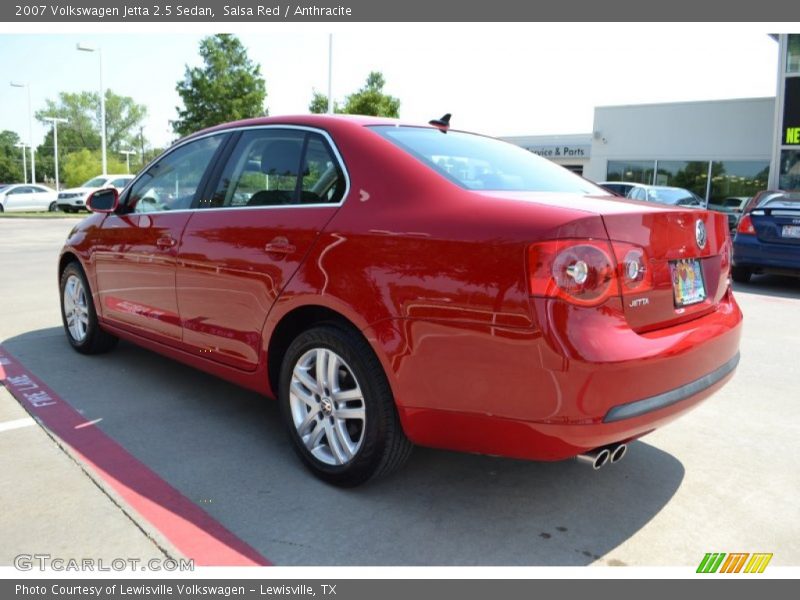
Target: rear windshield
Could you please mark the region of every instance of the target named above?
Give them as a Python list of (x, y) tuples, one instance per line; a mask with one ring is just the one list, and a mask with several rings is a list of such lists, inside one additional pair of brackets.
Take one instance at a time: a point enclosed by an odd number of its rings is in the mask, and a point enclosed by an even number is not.
[(759, 207), (768, 208), (800, 208), (800, 195), (794, 194), (777, 194), (773, 195), (767, 196), (759, 202)]
[(461, 187), (472, 190), (525, 191), (558, 192), (603, 195), (610, 195), (608, 191), (547, 160), (517, 146), (488, 137), (456, 131), (441, 132), (437, 129), (418, 127), (373, 126), (373, 130)]

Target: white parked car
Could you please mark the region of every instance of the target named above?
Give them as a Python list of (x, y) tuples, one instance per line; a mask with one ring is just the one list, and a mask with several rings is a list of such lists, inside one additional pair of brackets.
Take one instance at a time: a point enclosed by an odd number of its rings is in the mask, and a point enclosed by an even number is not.
[(78, 187), (64, 190), (58, 194), (57, 207), (66, 212), (76, 212), (86, 209), (86, 201), (89, 195), (97, 189), (114, 187), (120, 192), (134, 177), (134, 175), (127, 175), (104, 175), (98, 176), (86, 182)]
[(55, 211), (57, 207), (57, 192), (49, 187), (39, 184), (9, 184), (0, 186), (0, 212), (29, 211)]

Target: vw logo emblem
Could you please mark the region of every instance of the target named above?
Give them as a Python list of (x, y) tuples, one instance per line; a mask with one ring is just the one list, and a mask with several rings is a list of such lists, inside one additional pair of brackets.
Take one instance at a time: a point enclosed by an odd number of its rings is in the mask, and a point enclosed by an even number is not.
[(696, 220), (695, 231), (696, 241), (697, 245), (701, 250), (705, 248), (707, 240), (707, 234), (706, 229), (704, 223), (700, 220)]

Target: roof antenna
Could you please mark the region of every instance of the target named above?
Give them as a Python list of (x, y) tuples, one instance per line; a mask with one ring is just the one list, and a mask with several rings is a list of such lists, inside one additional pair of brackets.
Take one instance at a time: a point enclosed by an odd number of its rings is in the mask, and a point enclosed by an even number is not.
[(451, 113), (447, 113), (440, 118), (429, 121), (429, 124), (440, 129), (443, 133), (449, 130), (450, 125)]

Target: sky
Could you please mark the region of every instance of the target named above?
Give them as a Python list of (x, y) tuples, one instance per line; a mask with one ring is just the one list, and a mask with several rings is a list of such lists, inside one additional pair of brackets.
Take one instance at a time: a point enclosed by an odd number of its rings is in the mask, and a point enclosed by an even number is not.
[[(737, 25), (733, 24), (522, 24), (374, 24), (283, 26), (225, 24), (226, 30), (237, 33), (266, 80), (268, 109), (271, 115), (306, 113), (313, 89), (328, 93), (328, 35), (333, 31), (333, 96), (338, 100), (362, 86), (370, 70), (382, 70), (387, 82), (386, 91), (401, 98), (401, 118), (422, 123), (450, 111), (454, 127), (497, 136), (582, 133), (591, 132), (594, 106), (750, 97), (775, 96), (778, 45), (766, 33), (777, 30), (768, 24)], [(100, 82), (97, 55), (75, 50), (78, 42), (102, 47), (105, 86), (148, 107), (145, 135), (155, 146), (165, 145), (175, 138), (169, 125), (181, 100), (174, 89), (187, 66), (199, 66), (198, 42), (205, 35), (222, 30), (219, 25), (167, 25), (181, 34), (152, 24), (138, 27), (110, 25), (100, 28), (87, 25), (33, 28), (34, 33), (11, 33), (7, 26), (0, 31), (0, 130), (10, 129), (28, 141), (28, 111), (26, 90), (9, 86), (10, 81), (29, 82), (34, 112), (61, 91), (97, 90)], [(39, 144), (47, 127), (34, 123), (34, 140)]]

